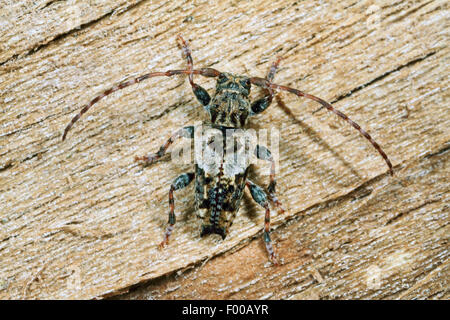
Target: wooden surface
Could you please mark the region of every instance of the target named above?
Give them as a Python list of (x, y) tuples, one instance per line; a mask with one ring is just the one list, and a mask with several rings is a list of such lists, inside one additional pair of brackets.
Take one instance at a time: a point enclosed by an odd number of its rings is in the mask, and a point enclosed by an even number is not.
[[(1, 1), (0, 14), (0, 299), (99, 298), (114, 296), (127, 299), (227, 298), (256, 299), (449, 299), (449, 147), (450, 143), (449, 82), (449, 13), (447, 1), (341, 1), (337, 4), (311, 1), (194, 1), (18, 1), (14, 3)], [(153, 79), (117, 92), (100, 102), (74, 126), (66, 141), (60, 141), (64, 127), (86, 102), (114, 83), (150, 71), (160, 71), (187, 66), (175, 41), (178, 33), (190, 41), (195, 66), (263, 77), (278, 54), (284, 57), (274, 82), (303, 90), (328, 100), (370, 132), (388, 154), (395, 167), (395, 177), (390, 177), (380, 156), (356, 131), (316, 104), (281, 92), (269, 110), (251, 119), (251, 129), (274, 128), (280, 130), (278, 188), (279, 197), (288, 211), (284, 214), (272, 213), (273, 239), (283, 265), (274, 268), (268, 261), (261, 235), (265, 213), (247, 195), (225, 242), (214, 236), (199, 238), (199, 223), (193, 211), (193, 186), (175, 193), (177, 224), (169, 246), (162, 251), (157, 250), (167, 222), (169, 185), (177, 175), (192, 169), (191, 165), (176, 165), (167, 159), (145, 169), (133, 161), (134, 156), (154, 152), (177, 128), (205, 118), (205, 113), (194, 98), (186, 78)], [(265, 186), (269, 178), (261, 174), (267, 164), (259, 163), (250, 174), (253, 180)], [(198, 78), (199, 82), (213, 93), (214, 81)]]

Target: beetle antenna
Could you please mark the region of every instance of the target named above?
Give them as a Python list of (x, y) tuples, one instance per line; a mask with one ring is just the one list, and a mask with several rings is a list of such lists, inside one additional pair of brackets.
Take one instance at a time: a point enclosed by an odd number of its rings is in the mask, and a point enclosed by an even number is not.
[(305, 97), (319, 103), (327, 109), (335, 114), (339, 117), (347, 122), (369, 141), (382, 157), (386, 163), (389, 169), (389, 173), (393, 176), (393, 167), (391, 162), (386, 154), (382, 149), (378, 143), (372, 138), (370, 134), (366, 131), (358, 124), (349, 118), (347, 115), (335, 108), (329, 103), (322, 99), (315, 96), (290, 87), (280, 85), (272, 83), (265, 79), (256, 77), (252, 77), (254, 78), (250, 78), (251, 83), (260, 87), (267, 89), (273, 89), (286, 91), (294, 94), (300, 97)]
[(96, 103), (103, 98), (109, 95), (114, 92), (122, 89), (150, 78), (161, 76), (165, 76), (169, 77), (174, 75), (185, 74), (191, 75), (196, 74), (201, 75), (207, 77), (216, 77), (221, 73), (215, 69), (209, 68), (203, 68), (196, 70), (171, 70), (164, 72), (154, 72), (145, 74), (130, 80), (125, 81), (115, 85), (94, 98), (89, 103), (85, 105), (77, 115), (73, 117), (69, 124), (66, 127), (63, 134), (62, 139), (64, 141), (66, 137), (68, 132), (72, 127), (77, 120), (85, 113)]

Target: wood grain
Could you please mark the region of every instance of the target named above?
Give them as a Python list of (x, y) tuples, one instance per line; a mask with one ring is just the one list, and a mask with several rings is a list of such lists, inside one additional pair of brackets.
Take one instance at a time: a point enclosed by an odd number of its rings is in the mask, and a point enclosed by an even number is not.
[[(450, 115), (448, 111), (449, 92), (448, 5), (446, 1), (342, 1), (337, 4), (308, 1), (228, 1), (164, 1), (20, 1), (0, 5), (0, 299), (89, 299), (123, 295), (119, 298), (264, 299), (449, 299), (449, 175)], [(371, 145), (354, 130), (315, 103), (281, 92), (271, 107), (251, 120), (251, 129), (275, 128), (280, 131), (278, 186), (279, 197), (288, 211), (284, 214), (272, 214), (273, 240), (283, 263), (278, 269), (269, 264), (261, 237), (264, 214), (248, 194), (226, 240), (199, 237), (200, 222), (194, 217), (192, 186), (175, 194), (177, 224), (170, 245), (162, 251), (157, 249), (167, 222), (169, 185), (177, 175), (192, 169), (192, 165), (177, 165), (167, 159), (145, 169), (133, 161), (134, 156), (154, 152), (177, 128), (206, 118), (185, 77), (153, 79), (125, 89), (102, 100), (72, 128), (65, 142), (60, 141), (64, 127), (85, 103), (115, 83), (147, 72), (186, 67), (175, 40), (178, 33), (190, 41), (195, 66), (264, 77), (277, 55), (284, 57), (274, 82), (294, 87), (326, 99), (370, 132), (388, 154), (395, 166), (395, 177), (388, 176), (386, 165)], [(252, 180), (266, 186), (265, 163), (258, 163), (252, 172)], [(213, 93), (214, 81), (198, 78), (198, 82)], [(256, 97), (262, 93), (255, 89), (251, 96)]]

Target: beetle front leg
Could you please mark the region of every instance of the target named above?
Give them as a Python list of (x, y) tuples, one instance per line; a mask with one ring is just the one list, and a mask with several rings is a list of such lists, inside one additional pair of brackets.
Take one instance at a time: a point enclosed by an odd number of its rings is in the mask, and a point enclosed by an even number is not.
[[(255, 101), (251, 104), (251, 111), (253, 115), (257, 114), (262, 112), (269, 107), (273, 99), (274, 93), (274, 91), (270, 88), (266, 88), (267, 92), (265, 96)], [(279, 56), (276, 61), (272, 64), (270, 69), (266, 77), (266, 81), (272, 82), (274, 78), (276, 72), (281, 59)]]
[(269, 255), (271, 262), (275, 265), (279, 265), (271, 240), (270, 235), (270, 210), (269, 205), (267, 201), (267, 196), (263, 189), (247, 179), (246, 185), (249, 189), (254, 200), (261, 206), (265, 209), (265, 220), (263, 238), (265, 243), (266, 249)]
[[(195, 83), (194, 84), (193, 77), (193, 73), (189, 74), (189, 81), (192, 88), (193, 92), (197, 99), (203, 106), (207, 106), (211, 100), (210, 96), (206, 90), (202, 87)], [(188, 66), (188, 70), (193, 70), (193, 61), (190, 48), (189, 47), (186, 41), (185, 41), (179, 34), (177, 38), (180, 42), (183, 54), (185, 57), (187, 61)]]
[(184, 137), (192, 139), (194, 138), (194, 127), (192, 126), (189, 126), (182, 128), (172, 135), (166, 143), (162, 146), (160, 148), (158, 152), (154, 154), (150, 154), (146, 156), (137, 156), (135, 157), (135, 161), (143, 161), (144, 165), (150, 165), (164, 156), (167, 150), (172, 143), (177, 139), (181, 137)]
[(174, 201), (173, 192), (176, 190), (182, 189), (189, 185), (192, 181), (195, 175), (194, 173), (185, 173), (176, 178), (174, 182), (171, 185), (169, 193), (169, 212), (168, 225), (165, 232), (163, 241), (159, 245), (160, 249), (161, 248), (168, 244), (170, 236), (173, 230), (176, 221), (176, 217), (174, 211)]

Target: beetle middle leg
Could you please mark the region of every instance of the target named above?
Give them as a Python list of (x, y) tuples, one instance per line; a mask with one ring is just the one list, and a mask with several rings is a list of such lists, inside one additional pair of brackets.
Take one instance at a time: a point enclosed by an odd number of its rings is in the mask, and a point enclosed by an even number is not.
[(194, 127), (192, 126), (186, 126), (188, 127), (181, 128), (170, 137), (165, 144), (161, 146), (158, 152), (154, 154), (150, 154), (146, 156), (137, 156), (135, 157), (135, 161), (143, 161), (145, 165), (149, 165), (158, 160), (163, 156), (164, 156), (167, 150), (173, 142), (177, 139), (181, 137), (184, 137), (192, 139), (194, 138)]
[(267, 148), (263, 146), (257, 145), (255, 150), (255, 154), (257, 158), (262, 160), (269, 161), (271, 162), (270, 175), (270, 181), (269, 185), (267, 189), (268, 190), (270, 199), (273, 203), (279, 210), (279, 212), (284, 213), (285, 211), (281, 203), (276, 196), (276, 191), (275, 166), (275, 162), (271, 153)]
[(194, 178), (195, 174), (193, 173), (186, 173), (177, 177), (171, 185), (169, 193), (169, 206), (170, 208), (168, 221), (168, 225), (165, 232), (163, 241), (159, 245), (160, 249), (161, 248), (168, 244), (170, 236), (173, 230), (176, 221), (176, 217), (174, 211), (174, 202), (173, 193), (175, 190), (179, 190), (184, 188), (190, 184)]
[(246, 184), (247, 188), (248, 187), (253, 198), (257, 203), (265, 209), (265, 225), (264, 230), (263, 237), (267, 251), (271, 260), (273, 264), (277, 265), (279, 264), (276, 258), (276, 255), (271, 241), (270, 234), (270, 210), (269, 205), (267, 200), (267, 196), (263, 189), (247, 179)]

